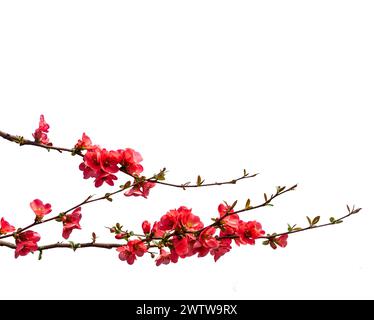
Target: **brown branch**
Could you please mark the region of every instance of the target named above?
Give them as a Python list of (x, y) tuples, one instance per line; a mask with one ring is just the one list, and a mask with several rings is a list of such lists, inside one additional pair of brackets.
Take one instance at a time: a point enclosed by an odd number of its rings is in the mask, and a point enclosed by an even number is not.
[[(275, 238), (279, 237), (283, 235), (288, 235), (297, 233), (305, 231), (312, 230), (324, 227), (340, 224), (344, 220), (357, 213), (361, 210), (361, 208), (355, 209), (353, 208), (348, 214), (337, 219), (333, 222), (325, 223), (320, 225), (316, 225), (303, 228), (299, 228), (296, 230), (286, 231), (288, 232), (277, 233), (270, 235), (262, 236), (256, 239), (262, 239), (271, 240)], [(218, 240), (225, 239), (235, 239), (239, 238), (238, 236), (234, 235), (229, 235), (225, 236), (216, 236), (217, 241)]]
[[(68, 248), (76, 250), (76, 249), (85, 248), (99, 248), (110, 249), (117, 248), (124, 245), (125, 244), (113, 243), (96, 243), (90, 242), (88, 243), (82, 243), (74, 245), (67, 243), (56, 243), (42, 246), (38, 247), (38, 251), (43, 251), (58, 248)], [(4, 241), (0, 241), (0, 247), (7, 247), (11, 249), (16, 249), (16, 245), (10, 242)]]
[[(92, 196), (87, 197), (85, 200), (80, 203), (61, 213), (60, 214), (50, 218), (40, 221), (35, 221), (27, 226), (22, 228), (20, 228), (15, 232), (11, 234), (0, 236), (0, 240), (6, 238), (10, 237), (25, 231), (37, 225), (40, 225), (57, 219), (60, 215), (64, 215), (72, 211), (77, 208), (85, 205), (91, 203), (102, 200), (107, 200), (111, 198), (114, 195), (124, 191), (125, 189), (126, 188), (122, 188), (110, 193), (106, 193), (106, 194), (97, 198), (92, 199)], [(132, 187), (135, 183), (132, 183), (128, 188)]]
[[(29, 145), (42, 148), (48, 150), (55, 150), (61, 153), (64, 152), (68, 152), (74, 155), (84, 157), (84, 154), (79, 150), (73, 149), (75, 148), (58, 147), (42, 144), (42, 143), (26, 139), (22, 136), (12, 135), (8, 133), (4, 132), (0, 130), (0, 136), (5, 139), (21, 146), (25, 145)], [(193, 188), (204, 187), (225, 185), (230, 184), (235, 184), (239, 181), (245, 179), (252, 178), (258, 175), (257, 173), (250, 175), (244, 171), (244, 174), (238, 178), (233, 179), (228, 181), (209, 183), (194, 184), (190, 184), (189, 182), (181, 184), (164, 182), (154, 178), (154, 177), (148, 179), (145, 181), (153, 182), (161, 185), (178, 188), (184, 189), (189, 188)], [(133, 178), (136, 178), (124, 170), (120, 170)]]

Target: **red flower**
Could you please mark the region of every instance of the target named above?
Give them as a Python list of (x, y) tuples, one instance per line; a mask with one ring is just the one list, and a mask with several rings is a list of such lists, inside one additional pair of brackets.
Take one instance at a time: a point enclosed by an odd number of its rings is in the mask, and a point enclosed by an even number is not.
[(144, 234), (149, 234), (151, 229), (151, 227), (150, 223), (146, 220), (142, 223), (142, 229)]
[(150, 189), (154, 187), (156, 184), (152, 182), (147, 181), (143, 181), (136, 184), (130, 189), (123, 194), (126, 196), (142, 196), (146, 199), (149, 195)]
[(100, 187), (105, 181), (108, 185), (112, 186), (114, 185), (114, 181), (112, 180), (116, 180), (118, 179), (115, 175), (111, 174), (109, 174), (104, 172), (97, 176), (96, 175), (95, 183), (95, 187)]
[(174, 247), (175, 252), (179, 257), (184, 258), (194, 255), (196, 252), (196, 250), (194, 250), (194, 245), (195, 247), (196, 239), (190, 234), (188, 234), (182, 238), (175, 236), (172, 239), (173, 249)]
[(262, 230), (262, 227), (260, 223), (255, 221), (243, 222), (245, 221), (240, 221), (238, 232), (239, 239), (235, 239), (235, 240), (238, 245), (243, 244), (249, 244), (253, 245), (255, 244), (255, 240), (265, 234), (265, 231)]
[(186, 228), (189, 231), (196, 231), (202, 229), (204, 226), (199, 217), (191, 213), (192, 210), (183, 206), (178, 209), (179, 216), (179, 220), (182, 226)]
[(219, 246), (216, 248), (211, 249), (210, 253), (214, 256), (215, 263), (221, 256), (222, 256), (231, 250), (231, 239), (223, 239), (219, 241)]
[(100, 172), (101, 168), (101, 150), (98, 148), (96, 148), (96, 149), (88, 151), (85, 155), (84, 158), (84, 162), (86, 166), (90, 168), (95, 172)]
[(33, 134), (33, 136), (36, 142), (41, 143), (47, 145), (52, 145), (49, 141), (47, 134), (49, 130), (49, 125), (46, 123), (43, 115), (40, 116), (39, 126), (35, 131)]
[(275, 244), (271, 246), (274, 250), (275, 249), (277, 248), (276, 244), (277, 245), (280, 247), (284, 248), (288, 245), (287, 244), (288, 235), (282, 235), (277, 238), (275, 238), (271, 244), (274, 243), (275, 243)]
[(148, 251), (147, 247), (143, 241), (141, 240), (133, 240), (128, 242), (128, 245), (132, 247), (132, 249), (136, 256), (141, 257)]
[(95, 173), (97, 172), (88, 166), (83, 162), (79, 165), (79, 168), (82, 172), (83, 170), (83, 175), (84, 179), (95, 178), (97, 174)]
[(139, 164), (143, 159), (139, 152), (136, 151), (130, 148), (128, 148), (124, 150), (118, 150), (119, 156), (119, 162), (125, 171), (131, 175), (138, 175), (143, 172), (143, 166)]
[(182, 257), (187, 256), (188, 252), (189, 252), (188, 241), (187, 237), (180, 238), (176, 237), (174, 237), (172, 241), (174, 248), (175, 251), (177, 255)]
[(160, 254), (156, 259), (156, 266), (160, 266), (162, 264), (168, 265), (170, 262), (175, 263), (178, 261), (178, 256), (173, 249), (170, 253), (164, 250), (165, 249), (160, 249)]
[(136, 259), (136, 257), (134, 253), (128, 245), (124, 245), (124, 246), (119, 247), (116, 249), (119, 253), (119, 258), (121, 261), (125, 261), (130, 265), (132, 265)]
[[(236, 214), (230, 214), (230, 215), (224, 218), (221, 222), (223, 224), (223, 228), (230, 233), (234, 233), (237, 229), (239, 225), (239, 216)], [(230, 207), (224, 204), (220, 204), (218, 208), (219, 213), (221, 218), (227, 214), (228, 212)], [(234, 211), (232, 210), (228, 213), (232, 213)]]
[(132, 265), (136, 259), (136, 256), (140, 257), (144, 255), (144, 253), (148, 251), (148, 250), (146, 246), (143, 241), (139, 240), (131, 240), (125, 245), (118, 248), (117, 249), (118, 253), (119, 251), (119, 259), (123, 261), (127, 261), (128, 265)]
[(28, 254), (30, 252), (34, 252), (39, 249), (37, 243), (40, 239), (40, 235), (36, 232), (34, 232), (30, 230), (24, 232), (17, 235), (16, 240), (15, 258), (18, 258), (18, 256), (24, 256)]
[(63, 223), (63, 232), (62, 234), (63, 238), (68, 239), (70, 235), (74, 229), (81, 229), (81, 227), (79, 223), (81, 219), (82, 215), (81, 214), (81, 207), (74, 209), (74, 211), (70, 214), (64, 215), (61, 219)]
[(84, 133), (82, 135), (82, 139), (79, 139), (74, 148), (74, 149), (79, 150), (90, 150), (97, 147), (98, 146), (93, 146), (92, 143), (91, 139)]
[(160, 230), (168, 231), (173, 230), (177, 227), (178, 221), (178, 211), (174, 209), (169, 211), (164, 215), (162, 216), (160, 220), (159, 225)]
[(166, 232), (160, 229), (160, 222), (154, 222), (153, 227), (152, 225), (151, 233), (153, 237), (158, 238), (162, 238), (165, 234)]
[(6, 234), (12, 232), (16, 231), (15, 230), (15, 227), (11, 225), (3, 218), (1, 218), (0, 227), (0, 235)]
[(216, 229), (213, 227), (209, 227), (201, 232), (199, 237), (199, 241), (203, 247), (211, 249), (212, 248), (216, 248), (219, 246), (219, 242), (214, 236), (215, 232), (216, 234)]
[(107, 151), (106, 149), (102, 149), (100, 153), (100, 162), (102, 171), (111, 174), (115, 173), (119, 171), (118, 165), (120, 156), (119, 152), (115, 151)]
[(30, 204), (31, 209), (33, 210), (36, 216), (36, 219), (40, 221), (41, 220), (42, 220), (44, 216), (48, 214), (52, 211), (51, 206), (52, 205), (48, 203), (46, 204), (42, 204), (44, 203), (40, 200), (38, 199), (34, 199)]

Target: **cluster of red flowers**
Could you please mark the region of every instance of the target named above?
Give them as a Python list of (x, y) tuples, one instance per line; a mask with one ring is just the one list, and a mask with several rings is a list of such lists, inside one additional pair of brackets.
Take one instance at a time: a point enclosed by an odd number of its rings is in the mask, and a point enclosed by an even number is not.
[[(141, 154), (131, 148), (116, 150), (111, 150), (109, 151), (96, 145), (93, 145), (90, 138), (84, 133), (83, 134), (82, 139), (79, 140), (75, 146), (75, 150), (80, 152), (86, 150), (83, 160), (79, 167), (83, 174), (84, 179), (94, 178), (95, 187), (101, 187), (105, 181), (110, 186), (114, 186), (114, 180), (118, 179), (115, 174), (120, 171), (124, 172), (133, 177), (138, 178), (143, 171), (143, 166), (139, 163), (143, 160)], [(146, 198), (149, 194), (149, 190), (156, 184), (152, 182), (139, 180), (131, 189), (125, 192), (125, 196), (142, 196)]]
[[(26, 230), (28, 231), (14, 233), (13, 235), (16, 241), (15, 257), (24, 256), (31, 252), (34, 252), (38, 250), (37, 242), (39, 242), (41, 237), (38, 233), (31, 230)], [(81, 229), (79, 222), (80, 222), (81, 218), (81, 208), (79, 207), (74, 210), (71, 214), (62, 214), (55, 220), (63, 223), (63, 229), (62, 234), (63, 238), (68, 239), (70, 235), (74, 229)], [(31, 209), (35, 212), (35, 222), (41, 222), (45, 215), (49, 214), (53, 210), (50, 203), (45, 204), (39, 199), (34, 199), (30, 204)], [(0, 227), (0, 235), (4, 235), (15, 232), (16, 228), (13, 226), (3, 218), (1, 218)]]
[[(147, 252), (154, 255), (150, 250), (155, 247), (159, 249), (159, 255), (156, 259), (156, 265), (176, 263), (180, 257), (181, 259), (195, 255), (199, 257), (204, 257), (209, 253), (213, 256), (215, 261), (232, 249), (231, 245), (233, 241), (238, 245), (255, 244), (255, 240), (261, 237), (265, 234), (260, 223), (256, 221), (250, 221), (246, 222), (242, 220), (225, 204), (220, 204), (218, 208), (219, 216), (212, 225), (205, 227), (198, 216), (194, 215), (191, 210), (183, 206), (178, 209), (171, 210), (161, 217), (159, 221), (154, 222), (153, 226), (147, 221), (142, 222), (142, 226), (144, 237), (139, 237), (135, 240), (129, 240), (127, 244), (118, 248), (119, 258), (129, 264), (133, 264), (137, 257), (141, 257)], [(287, 245), (287, 234), (273, 239), (272, 238), (271, 245), (275, 250), (277, 246), (284, 247)], [(111, 228), (111, 232), (116, 233), (116, 239), (129, 238), (129, 232), (123, 232), (118, 226)]]

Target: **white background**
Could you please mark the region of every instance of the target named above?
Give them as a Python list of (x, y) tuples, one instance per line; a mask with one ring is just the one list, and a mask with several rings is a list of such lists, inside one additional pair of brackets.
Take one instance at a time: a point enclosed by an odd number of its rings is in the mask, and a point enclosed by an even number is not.
[[(51, 126), (50, 137), (55, 145), (73, 146), (84, 130), (96, 143), (109, 148), (133, 147), (143, 153), (145, 172), (150, 176), (164, 166), (169, 170), (168, 179), (173, 182), (194, 181), (199, 173), (208, 181), (234, 178), (242, 173), (242, 169), (261, 173), (257, 178), (232, 186), (183, 191), (159, 186), (152, 191), (148, 200), (118, 196), (113, 203), (105, 202), (83, 207), (82, 231), (74, 231), (71, 238), (76, 242), (89, 240), (91, 232), (96, 231), (102, 241), (112, 241), (105, 227), (118, 221), (137, 232), (143, 219), (155, 220), (168, 210), (183, 205), (190, 207), (208, 223), (222, 200), (233, 201), (238, 199), (242, 207), (249, 196), (254, 203), (261, 201), (263, 192), (272, 192), (275, 186), (299, 183), (298, 190), (276, 200), (275, 207), (259, 210), (248, 217), (261, 221), (266, 232), (285, 231), (287, 222), (305, 224), (305, 216), (321, 215), (323, 221), (346, 214), (346, 203), (363, 207), (362, 212), (342, 225), (306, 232), (290, 237), (288, 248), (274, 251), (261, 245), (235, 248), (215, 264), (211, 256), (201, 259), (191, 258), (174, 265), (156, 267), (149, 257), (140, 258), (132, 267), (120, 261), (116, 252), (96, 249), (47, 251), (40, 262), (35, 254), (15, 260), (10, 249), (0, 248), (1, 298), (203, 299), (318, 298), (373, 298), (374, 266), (372, 243), (373, 222), (373, 132), (374, 44), (374, 6), (373, 1), (73, 1), (1, 1), (0, 6), (0, 126), (2, 130), (30, 137), (42, 112)], [(53, 204), (54, 213), (67, 209), (92, 193), (102, 194), (111, 188), (95, 189), (92, 181), (83, 180), (78, 167), (80, 159), (26, 146), (22, 147), (0, 140), (1, 158), (0, 215), (19, 227), (30, 223), (34, 217), (28, 203), (36, 197)], [(34, 229), (42, 234), (42, 244), (61, 240), (61, 224), (53, 223)]]

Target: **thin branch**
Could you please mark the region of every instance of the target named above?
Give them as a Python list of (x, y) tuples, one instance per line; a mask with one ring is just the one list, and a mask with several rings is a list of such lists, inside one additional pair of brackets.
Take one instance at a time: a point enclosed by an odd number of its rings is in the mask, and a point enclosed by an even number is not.
[[(357, 213), (362, 209), (360, 208), (356, 209), (354, 209), (347, 214), (338, 219), (334, 220), (334, 222), (325, 223), (320, 225), (316, 225), (303, 228), (297, 228), (299, 229), (280, 233), (275, 233), (275, 234), (258, 237), (257, 239), (264, 239), (271, 240), (280, 236), (293, 234), (301, 232), (320, 228), (339, 224), (340, 223), (344, 220)], [(228, 235), (226, 236), (218, 236), (215, 238), (219, 240), (224, 239), (235, 239), (239, 238), (238, 236), (234, 235)]]
[[(123, 246), (123, 244), (115, 243), (97, 243), (89, 242), (87, 243), (82, 243), (78, 244), (78, 242), (74, 247), (72, 244), (66, 243), (56, 243), (42, 246), (38, 247), (38, 251), (43, 251), (58, 248), (67, 248), (77, 250), (75, 249), (86, 248), (101, 248), (108, 249), (119, 248), (117, 247)], [(16, 249), (16, 245), (10, 242), (4, 241), (0, 241), (0, 247), (7, 247), (11, 249)]]
[[(102, 200), (107, 200), (111, 198), (114, 195), (124, 191), (125, 189), (126, 188), (122, 188), (110, 193), (106, 193), (106, 194), (97, 198), (92, 199), (92, 196), (87, 197), (85, 200), (67, 210), (63, 212), (58, 215), (52, 217), (41, 221), (35, 221), (27, 226), (22, 228), (20, 228), (15, 232), (11, 234), (0, 236), (0, 239), (2, 239), (10, 237), (25, 231), (37, 225), (39, 225), (55, 220), (60, 217), (61, 214), (64, 215), (74, 210), (79, 207), (83, 206), (87, 204)], [(135, 184), (134, 183), (129, 186), (129, 188), (133, 186)]]
[[(29, 145), (42, 148), (48, 150), (55, 150), (61, 153), (66, 152), (70, 153), (73, 155), (77, 155), (84, 158), (84, 154), (79, 150), (73, 148), (59, 147), (48, 145), (42, 144), (42, 143), (26, 139), (22, 136), (14, 135), (4, 132), (0, 130), (0, 136), (5, 139), (12, 142), (21, 145), (19, 146)], [(244, 174), (237, 178), (227, 181), (210, 183), (192, 184), (189, 182), (180, 184), (174, 183), (164, 182), (154, 178), (154, 177), (145, 180), (148, 181), (153, 182), (161, 185), (178, 188), (184, 189), (189, 188), (208, 187), (213, 186), (218, 186), (230, 184), (235, 184), (240, 180), (252, 178), (258, 175), (257, 173), (250, 175), (244, 171)], [(135, 178), (134, 176), (128, 173), (124, 170), (120, 170), (129, 176)]]

